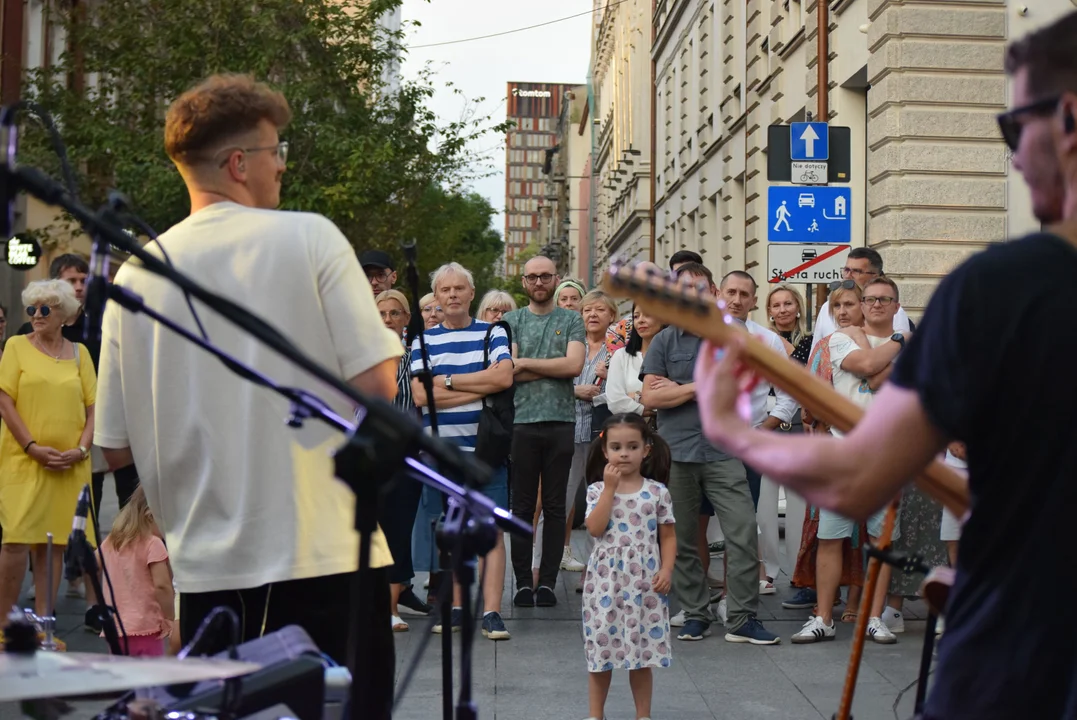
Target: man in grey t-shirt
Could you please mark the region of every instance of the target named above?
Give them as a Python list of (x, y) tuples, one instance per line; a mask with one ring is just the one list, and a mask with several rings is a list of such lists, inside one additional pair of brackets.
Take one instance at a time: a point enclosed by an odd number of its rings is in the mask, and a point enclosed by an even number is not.
[(538, 256), (525, 263), (522, 286), (530, 299), (529, 305), (509, 313), (504, 318), (512, 330), (515, 390), (515, 409), (510, 486), (512, 491), (512, 511), (518, 517), (530, 520), (535, 513), (540, 483), (545, 528), (537, 588), (532, 588), (532, 545), (514, 538), (511, 543), (511, 559), (517, 584), (514, 605), (522, 607), (551, 607), (557, 604), (555, 589), (561, 559), (566, 520), (566, 494), (574, 446), (575, 404), (572, 380), (581, 373), (585, 358), (585, 330), (580, 313), (555, 307), (553, 291), (559, 281), (554, 263), (549, 258)]
[[(714, 508), (726, 538), (728, 611), (726, 641), (763, 645), (780, 643), (780, 638), (766, 629), (756, 618), (759, 600), (757, 528), (753, 503), (744, 465), (704, 439), (692, 378), (701, 339), (671, 325), (655, 336), (645, 357), (640, 374), (643, 381), (643, 405), (658, 409), (659, 434), (670, 446), (673, 460), (669, 482), (676, 522), (677, 552), (673, 578), (674, 592), (682, 604), (686, 622), (677, 639), (700, 640), (709, 633), (709, 626), (715, 619), (709, 605), (709, 591), (697, 547), (699, 511), (704, 494)], [(717, 293), (710, 270), (699, 263), (689, 263), (678, 269), (681, 282), (696, 284), (706, 281), (715, 297)]]

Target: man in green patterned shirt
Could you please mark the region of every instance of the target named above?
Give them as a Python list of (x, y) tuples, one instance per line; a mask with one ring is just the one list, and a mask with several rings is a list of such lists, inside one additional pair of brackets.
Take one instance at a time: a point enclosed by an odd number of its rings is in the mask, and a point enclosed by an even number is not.
[(522, 288), (531, 300), (528, 306), (509, 313), (504, 318), (511, 328), (515, 363), (515, 424), (512, 445), (512, 514), (529, 521), (534, 517), (540, 482), (545, 526), (537, 589), (533, 589), (531, 544), (514, 539), (511, 544), (511, 557), (517, 585), (514, 605), (522, 607), (553, 607), (557, 602), (555, 592), (566, 522), (566, 492), (574, 445), (574, 405), (573, 380), (582, 370), (585, 358), (585, 331), (581, 315), (555, 306), (554, 291), (560, 280), (553, 260), (539, 255), (525, 263)]

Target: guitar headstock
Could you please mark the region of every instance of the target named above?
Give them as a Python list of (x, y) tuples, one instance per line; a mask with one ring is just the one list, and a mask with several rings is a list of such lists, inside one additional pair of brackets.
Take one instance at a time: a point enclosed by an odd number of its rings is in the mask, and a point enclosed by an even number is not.
[(634, 301), (643, 311), (664, 323), (677, 326), (698, 336), (722, 343), (728, 340), (731, 332), (737, 332), (733, 317), (725, 312), (725, 305), (713, 295), (707, 282), (692, 283), (678, 280), (650, 263), (623, 264), (613, 263), (603, 279), (603, 286), (606, 292), (616, 297), (625, 297)]

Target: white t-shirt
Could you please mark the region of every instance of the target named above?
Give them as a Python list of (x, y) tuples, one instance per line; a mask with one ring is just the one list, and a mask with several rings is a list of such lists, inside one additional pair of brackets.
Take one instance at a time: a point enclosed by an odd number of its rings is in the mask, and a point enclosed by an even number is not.
[[(837, 329), (830, 310), (829, 296), (826, 303), (821, 309), (813, 330), (813, 340), (811, 348), (812, 353), (820, 340), (834, 333)], [(899, 307), (893, 321), (894, 332), (911, 332), (911, 327), (909, 318), (903, 307)]]
[[(797, 402), (787, 392), (774, 387), (776, 402), (773, 409), (768, 411), (769, 398), (772, 387), (766, 380), (760, 379), (750, 394), (752, 410), (752, 423), (754, 427), (758, 427), (771, 415), (786, 423), (791, 423), (798, 406)], [(788, 358), (788, 354), (780, 337), (771, 330), (749, 319), (745, 324), (747, 331), (779, 354), (784, 358)]]
[[(874, 392), (869, 388), (867, 380), (862, 378), (843, 368), (843, 362), (847, 356), (861, 348), (844, 332), (839, 331), (832, 334), (829, 341), (832, 370), (832, 380), (835, 390), (860, 407), (866, 409), (874, 398)], [(868, 335), (867, 339), (872, 349), (890, 341), (888, 337), (876, 337)], [(832, 428), (832, 434), (840, 437), (842, 433)]]
[[(332, 454), (345, 437), (313, 419), (298, 430), (285, 426), (290, 404), (277, 394), (236, 376), (213, 356), (148, 318), (109, 302), (104, 318), (94, 442), (104, 448), (130, 448), (151, 508), (168, 544), (177, 589), (182, 593), (248, 588), (274, 582), (350, 572), (357, 568), (358, 535), (354, 529), (354, 497), (349, 487), (334, 477)], [(353, 248), (329, 219), (315, 214), (261, 210), (222, 201), (196, 213), (163, 234), (160, 240), (176, 267), (209, 289), (255, 311), (306, 353), (344, 380), (404, 353), (400, 340), (382, 324)], [(213, 344), (283, 385), (304, 388), (329, 403), (337, 413), (350, 418), (353, 404), (196, 301), (195, 306)], [(199, 332), (180, 290), (144, 270), (133, 260), (120, 268), (115, 282), (142, 296), (147, 305), (195, 333)], [(380, 530), (372, 541), (371, 566), (382, 567), (393, 562)], [(160, 248), (152, 242), (146, 249), (160, 256)]]
[(620, 348), (613, 354), (609, 363), (605, 393), (609, 410), (614, 414), (633, 413), (642, 415), (646, 408), (634, 398), (636, 394), (642, 391), (643, 383), (639, 376), (644, 358), (644, 352), (640, 351), (633, 356), (628, 354), (626, 348)]

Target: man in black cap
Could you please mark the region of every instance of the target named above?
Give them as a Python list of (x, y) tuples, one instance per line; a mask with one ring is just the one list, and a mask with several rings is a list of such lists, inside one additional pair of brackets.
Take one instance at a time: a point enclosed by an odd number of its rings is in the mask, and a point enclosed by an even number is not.
[(372, 287), (375, 296), (392, 288), (397, 280), (397, 274), (393, 267), (393, 262), (388, 253), (378, 250), (369, 250), (362, 253), (360, 257), (360, 263)]

